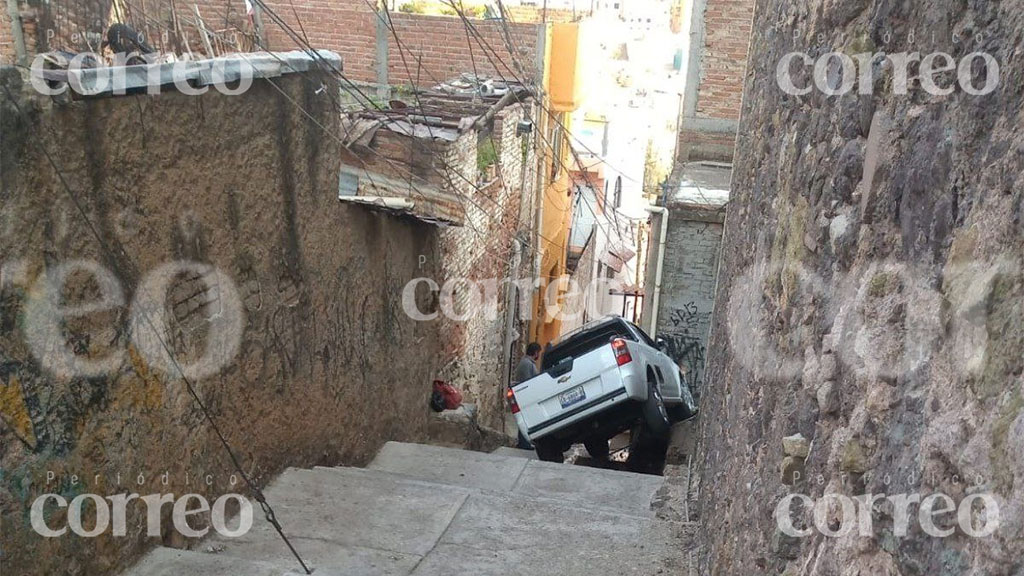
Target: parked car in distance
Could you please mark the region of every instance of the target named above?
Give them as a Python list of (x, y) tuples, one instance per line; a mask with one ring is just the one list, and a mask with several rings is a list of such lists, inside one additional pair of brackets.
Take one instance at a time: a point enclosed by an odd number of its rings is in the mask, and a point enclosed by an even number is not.
[(607, 459), (609, 439), (639, 423), (653, 436), (666, 437), (672, 420), (683, 420), (694, 416), (697, 411), (692, 390), (676, 364), (664, 351), (665, 342), (653, 340), (636, 325), (618, 316), (612, 316), (589, 324), (564, 337), (543, 355), (540, 375), (510, 387), (508, 398), (519, 429), (533, 444), (541, 460), (561, 462), (565, 450), (574, 443), (583, 443), (593, 458)]

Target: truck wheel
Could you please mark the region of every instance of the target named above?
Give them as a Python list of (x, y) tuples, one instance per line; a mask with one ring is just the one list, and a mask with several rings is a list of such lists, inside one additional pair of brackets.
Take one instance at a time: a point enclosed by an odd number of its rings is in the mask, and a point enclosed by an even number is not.
[(534, 444), (538, 457), (541, 461), (563, 463), (564, 461), (564, 452), (559, 442), (554, 441), (536, 440)]
[(605, 462), (609, 460), (609, 443), (608, 439), (594, 438), (590, 438), (584, 441), (584, 445), (591, 458), (600, 462)]
[(652, 382), (649, 385), (648, 397), (643, 406), (643, 414), (645, 423), (648, 430), (651, 435), (658, 438), (665, 437), (670, 433), (670, 422), (668, 413), (660, 390), (656, 383)]
[(690, 417), (685, 404), (679, 404), (668, 407), (668, 413), (672, 422), (681, 422), (686, 420)]

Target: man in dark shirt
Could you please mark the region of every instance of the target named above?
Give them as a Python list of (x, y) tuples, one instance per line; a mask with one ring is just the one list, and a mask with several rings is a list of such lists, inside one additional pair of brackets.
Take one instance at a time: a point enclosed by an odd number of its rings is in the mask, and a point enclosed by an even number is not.
[(522, 358), (517, 366), (515, 373), (515, 383), (520, 383), (535, 377), (538, 373), (537, 363), (539, 359), (541, 350), (541, 346), (537, 342), (532, 342), (527, 346), (526, 355)]
[[(541, 347), (537, 342), (531, 342), (526, 349), (526, 354), (520, 361), (515, 370), (513, 386), (526, 381), (534, 377), (539, 373), (537, 363), (540, 357)], [(523, 449), (532, 450), (533, 446), (529, 443), (520, 431), (518, 437), (518, 442), (517, 447)]]

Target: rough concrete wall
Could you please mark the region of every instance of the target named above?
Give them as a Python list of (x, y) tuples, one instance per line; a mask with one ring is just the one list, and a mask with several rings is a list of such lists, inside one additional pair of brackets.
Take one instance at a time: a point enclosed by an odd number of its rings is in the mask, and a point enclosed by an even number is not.
[[(1021, 391), (1024, 362), (1024, 223), (1024, 139), (1020, 131), (1024, 101), (1024, 2), (974, 3), (925, 0), (856, 2), (759, 0), (710, 347), (708, 387), (703, 404), (702, 516), (706, 537), (701, 574), (966, 574), (991, 576), (1019, 574), (1024, 556), (1024, 417)], [(1001, 65), (1000, 87), (990, 96), (971, 96), (958, 89), (948, 96), (931, 96), (912, 81), (910, 95), (897, 95), (882, 74), (869, 96), (827, 97), (817, 90), (804, 97), (787, 96), (776, 84), (776, 64), (789, 51), (809, 51), (814, 58), (833, 49), (847, 52), (950, 52), (958, 60), (975, 49), (992, 54)], [(824, 537), (818, 530), (801, 540), (781, 537), (772, 511), (790, 490), (820, 499), (823, 494), (948, 494), (958, 506), (971, 491), (994, 495), (1002, 519), (995, 535), (971, 538), (959, 527), (946, 539), (926, 535), (912, 506), (907, 537), (894, 537), (894, 506), (879, 504), (868, 536)], [(803, 468), (803, 481), (783, 486), (783, 437), (799, 432), (811, 441), (809, 457), (786, 462), (789, 473)], [(837, 505), (823, 507), (826, 529), (841, 527)], [(977, 526), (992, 518), (975, 511), (967, 515)], [(955, 521), (948, 513), (937, 520), (943, 528)], [(985, 75), (975, 68), (971, 79), (980, 86)]]
[[(287, 466), (365, 462), (386, 439), (421, 439), (427, 430), (429, 387), (441, 349), (436, 326), (409, 320), (399, 303), (402, 287), (415, 276), (439, 274), (436, 262), (419, 269), (418, 254), (439, 249), (436, 228), (336, 202), (340, 146), (268, 83), (258, 80), (244, 96), (163, 94), (159, 96), (98, 99), (55, 108), (42, 100), (21, 101), (31, 119), (18, 115), (5, 101), (2, 109), (2, 216), (0, 262), (4, 265), (0, 312), (0, 503), (4, 569), (17, 574), (106, 574), (162, 539), (146, 537), (142, 514), (129, 514), (129, 536), (41, 538), (28, 527), (28, 506), (41, 493), (58, 492), (69, 498), (78, 492), (203, 493), (208, 496), (245, 489), (230, 485), (231, 465), (179, 380), (164, 376), (141, 356), (127, 327), (127, 306), (68, 321), (65, 335), (79, 355), (100, 358), (121, 353), (121, 361), (101, 376), (62, 379), (47, 369), (53, 359), (32, 354), (25, 334), (36, 329), (25, 320), (28, 286), (42, 270), (76, 259), (93, 260), (112, 272), (130, 299), (141, 277), (168, 261), (193, 260), (214, 265), (233, 281), (245, 311), (240, 351), (222, 371), (197, 385), (248, 472), (262, 482)], [(194, 358), (214, 309), (183, 303), (190, 283), (176, 279), (166, 303), (174, 322), (165, 335), (186, 359)], [(322, 79), (287, 76), (274, 80), (329, 130), (337, 131), (339, 118), (325, 95), (315, 93)], [(50, 151), (111, 252), (101, 250), (36, 144)], [(97, 296), (87, 276), (70, 280), (66, 296), (73, 302), (90, 302)], [(63, 481), (45, 486), (47, 470), (55, 472)], [(214, 481), (208, 489), (195, 480), (207, 473)], [(164, 541), (180, 543), (166, 524)], [(157, 477), (168, 471), (170, 484), (162, 485)], [(140, 473), (146, 478), (143, 487), (133, 484)]]
[(656, 336), (664, 338), (669, 346), (669, 354), (680, 366), (698, 389), (702, 388), (711, 318), (714, 304), (719, 252), (723, 227), (721, 222), (692, 219), (686, 210), (672, 210), (669, 217)]

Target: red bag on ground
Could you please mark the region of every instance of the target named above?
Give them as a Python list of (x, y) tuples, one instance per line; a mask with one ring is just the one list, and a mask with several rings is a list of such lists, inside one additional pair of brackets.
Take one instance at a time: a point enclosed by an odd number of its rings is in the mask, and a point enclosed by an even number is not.
[(434, 393), (438, 393), (442, 396), (444, 408), (448, 410), (453, 410), (458, 408), (462, 403), (462, 394), (456, 389), (445, 381), (439, 380), (435, 380), (433, 384)]

